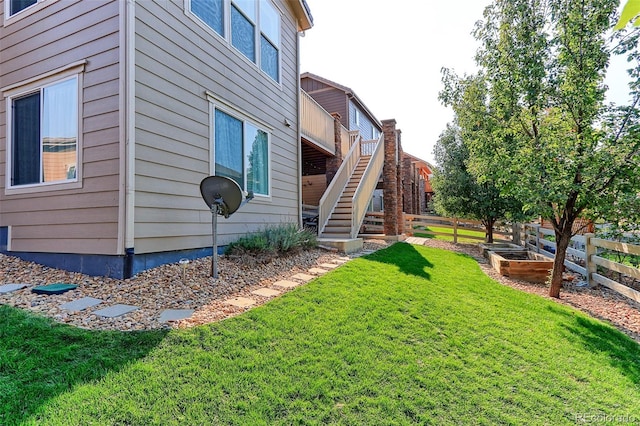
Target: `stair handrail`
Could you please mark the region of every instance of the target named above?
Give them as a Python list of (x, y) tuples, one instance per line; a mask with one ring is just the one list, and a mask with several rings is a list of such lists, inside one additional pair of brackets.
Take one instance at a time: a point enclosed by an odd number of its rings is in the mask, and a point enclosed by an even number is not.
[(335, 175), (325, 191), (319, 202), (318, 223), (318, 235), (322, 234), (332, 213), (360, 158), (360, 136), (358, 135), (357, 143), (354, 143), (349, 150), (343, 160)]
[[(367, 208), (382, 172), (384, 161), (384, 139), (383, 134), (381, 134), (372, 153), (366, 168), (352, 198), (352, 207), (353, 205), (351, 220), (351, 238), (356, 238), (366, 214)], [(364, 149), (364, 142), (371, 142), (369, 141), (360, 141)]]

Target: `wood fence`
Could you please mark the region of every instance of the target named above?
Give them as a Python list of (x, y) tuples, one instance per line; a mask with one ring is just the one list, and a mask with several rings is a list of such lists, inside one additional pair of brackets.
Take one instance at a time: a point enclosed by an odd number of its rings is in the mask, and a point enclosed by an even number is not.
[[(623, 255), (640, 256), (640, 246), (598, 238), (591, 232), (583, 235), (577, 235), (573, 237), (567, 250), (567, 254), (564, 265), (567, 269), (578, 273), (585, 277), (586, 281), (589, 286), (600, 284), (628, 297), (633, 300), (640, 303), (640, 292), (625, 283), (640, 283), (640, 269), (609, 259), (605, 255)], [(543, 228), (536, 224), (522, 225), (522, 231), (521, 235), (524, 247), (553, 258), (556, 250), (555, 235), (553, 230)]]
[[(640, 289), (640, 269), (610, 259), (617, 257), (640, 256), (640, 245), (636, 245), (598, 238), (592, 233), (572, 237), (564, 264), (566, 269), (581, 274), (589, 286), (602, 285), (640, 303), (640, 292), (633, 287)], [(522, 246), (532, 251), (554, 258), (556, 247), (554, 231), (538, 224), (511, 224), (498, 222), (494, 228), (494, 241), (499, 242), (511, 242)], [(421, 232), (421, 228), (435, 227), (449, 229), (453, 232), (443, 232), (431, 230), (423, 231), (433, 235), (443, 235), (452, 236), (455, 244), (461, 238), (481, 241), (485, 238), (477, 235), (478, 231), (485, 233), (484, 227), (479, 221), (433, 216), (425, 216), (404, 214), (404, 233), (411, 236), (416, 232)], [(383, 233), (384, 213), (368, 212), (361, 229), (362, 233)], [(476, 235), (470, 234), (469, 231), (476, 231)]]

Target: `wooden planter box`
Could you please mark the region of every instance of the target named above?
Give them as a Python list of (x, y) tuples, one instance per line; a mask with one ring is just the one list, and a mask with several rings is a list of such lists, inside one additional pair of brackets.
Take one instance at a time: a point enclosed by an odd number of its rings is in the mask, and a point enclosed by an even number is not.
[(489, 259), (488, 252), (491, 251), (498, 252), (517, 251), (521, 251), (525, 250), (522, 246), (511, 243), (482, 243), (478, 245), (482, 250), (483, 257)]
[(542, 283), (546, 282), (553, 268), (553, 259), (543, 255), (521, 249), (519, 250), (495, 251), (487, 251), (489, 261), (495, 270), (502, 275), (512, 278), (519, 279), (531, 282)]

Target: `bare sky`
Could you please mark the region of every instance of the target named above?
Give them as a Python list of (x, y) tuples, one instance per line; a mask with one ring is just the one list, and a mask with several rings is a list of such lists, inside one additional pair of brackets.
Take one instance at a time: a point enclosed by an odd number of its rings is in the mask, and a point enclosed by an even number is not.
[[(444, 67), (454, 69), (458, 75), (475, 72), (474, 55), (479, 44), (471, 35), (475, 22), (482, 19), (482, 12), (491, 0), (434, 1), (430, 0), (307, 0), (314, 19), (314, 27), (307, 31), (301, 42), (301, 71), (315, 74), (351, 88), (379, 120), (394, 118), (402, 134), (402, 145), (406, 152), (431, 162), (434, 145), (446, 125), (453, 117), (452, 111), (439, 103), (438, 94), (442, 87), (440, 70)], [(624, 67), (618, 65), (612, 72), (614, 83), (622, 83), (616, 89), (623, 97), (626, 93)]]

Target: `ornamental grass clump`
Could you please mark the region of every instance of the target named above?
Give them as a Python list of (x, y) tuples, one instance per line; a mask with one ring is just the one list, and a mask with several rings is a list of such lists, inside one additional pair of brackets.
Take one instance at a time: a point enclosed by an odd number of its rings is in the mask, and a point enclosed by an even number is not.
[(225, 255), (232, 259), (238, 259), (245, 263), (268, 263), (276, 257), (300, 252), (301, 250), (317, 247), (317, 241), (315, 233), (307, 229), (302, 229), (292, 222), (278, 225), (267, 227), (261, 231), (244, 236), (226, 246)]

